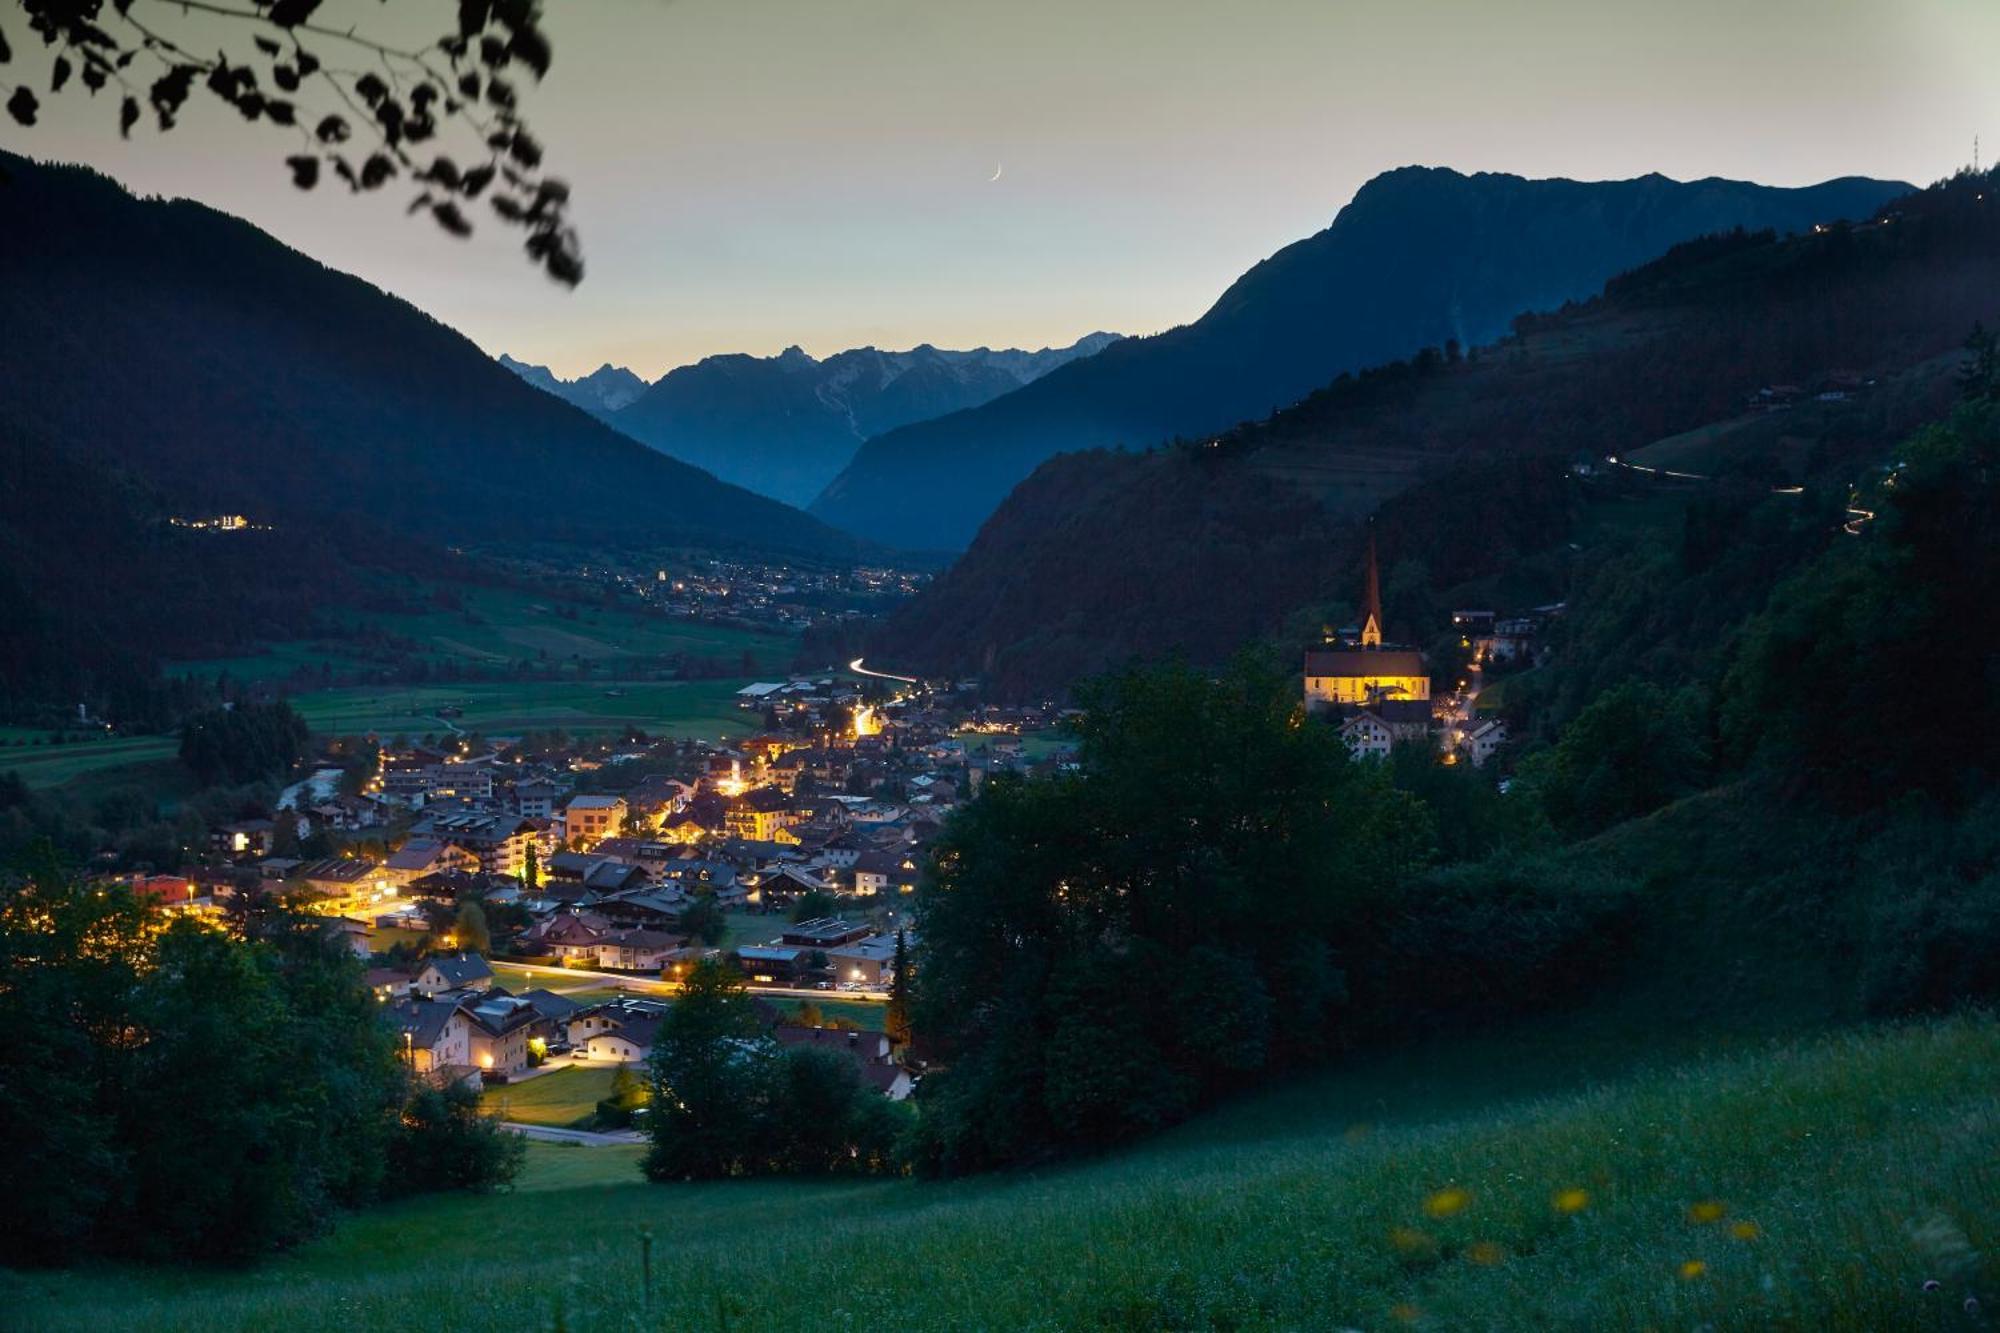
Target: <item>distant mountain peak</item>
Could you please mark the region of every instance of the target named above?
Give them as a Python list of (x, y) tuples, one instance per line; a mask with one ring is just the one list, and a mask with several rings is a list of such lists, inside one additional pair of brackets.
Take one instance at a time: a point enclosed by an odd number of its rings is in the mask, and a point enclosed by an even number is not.
[(555, 375), (547, 366), (522, 362), (503, 352), (495, 360), (530, 384), (595, 414), (618, 410), (637, 398), (646, 388), (645, 382), (630, 369), (607, 362), (586, 376), (566, 381)]
[(862, 345), (818, 359), (794, 344), (771, 358), (734, 354), (712, 356), (669, 372), (627, 406), (598, 415), (634, 438), (753, 490), (798, 505), (810, 500), (847, 462), (865, 439), (896, 427), (978, 406), (1117, 341), (1118, 335), (1098, 331), (1062, 348), (947, 351), (926, 340), (903, 352)]

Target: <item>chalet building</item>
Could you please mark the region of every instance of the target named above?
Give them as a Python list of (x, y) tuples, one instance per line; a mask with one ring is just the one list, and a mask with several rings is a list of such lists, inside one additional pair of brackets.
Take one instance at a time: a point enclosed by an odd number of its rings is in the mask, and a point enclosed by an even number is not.
[(275, 831), (274, 821), (267, 819), (251, 819), (225, 825), (215, 830), (211, 837), (212, 848), (228, 855), (263, 858), (271, 853)]
[(627, 804), (621, 796), (584, 795), (571, 798), (564, 811), (564, 838), (566, 842), (590, 847), (603, 838), (617, 837), (622, 832), (627, 812)]
[(427, 959), (412, 979), (411, 988), (418, 996), (428, 999), (454, 991), (484, 991), (493, 985), (493, 972), (485, 959), (478, 953), (461, 952), (449, 955), (435, 955)]
[(477, 867), (477, 858), (465, 849), (447, 841), (426, 837), (412, 837), (388, 857), (381, 867), (381, 876), (392, 885), (402, 886), (424, 877), (442, 874), (468, 872)]
[(1307, 650), (1304, 663), (1304, 700), (1310, 711), (1372, 705), (1391, 699), (1426, 701), (1431, 697), (1430, 678), (1422, 654), (1416, 650), (1384, 646), (1378, 563), (1372, 531), (1369, 542), (1363, 621), (1354, 639), (1336, 646)]
[(551, 783), (543, 782), (527, 782), (515, 785), (514, 795), (517, 812), (525, 818), (550, 819), (556, 816), (558, 802), (562, 795), (562, 789)]
[(391, 1011), (400, 1029), (403, 1056), (413, 1071), (420, 1074), (435, 1074), (452, 1067), (472, 1067), (471, 1021), (457, 1003), (446, 1000), (418, 999), (400, 1001)]
[(459, 847), (473, 858), (480, 872), (489, 875), (517, 878), (524, 873), (528, 849), (532, 846), (541, 851), (541, 826), (532, 819), (517, 815), (482, 813), (454, 813), (434, 816), (419, 823), (413, 831), (434, 841)]
[(1406, 741), (1424, 741), (1430, 736), (1434, 724), (1431, 704), (1421, 701), (1388, 699), (1354, 710), (1341, 725), (1340, 734), (1356, 756), (1387, 759), (1396, 744)]
[(730, 836), (751, 841), (776, 841), (780, 833), (798, 821), (798, 815), (792, 810), (788, 796), (779, 788), (766, 786), (750, 790), (732, 801), (725, 815), (725, 828)]
[(824, 950), (835, 981), (843, 983), (856, 983), (874, 987), (886, 987), (893, 975), (896, 940), (895, 934), (877, 934)]
[(567, 1022), (567, 1038), (579, 1057), (596, 1062), (637, 1064), (648, 1058), (659, 1027), (669, 1007), (666, 1002), (632, 997), (625, 997), (576, 1011)]
[(1498, 719), (1487, 719), (1476, 724), (1464, 734), (1462, 741), (1463, 748), (1470, 762), (1476, 766), (1481, 766), (1491, 759), (1507, 741), (1508, 734), (1505, 722)]
[(462, 1006), (468, 1021), (469, 1062), (482, 1071), (515, 1074), (528, 1066), (528, 1041), (538, 1017), (533, 1003), (519, 997), (500, 995)]

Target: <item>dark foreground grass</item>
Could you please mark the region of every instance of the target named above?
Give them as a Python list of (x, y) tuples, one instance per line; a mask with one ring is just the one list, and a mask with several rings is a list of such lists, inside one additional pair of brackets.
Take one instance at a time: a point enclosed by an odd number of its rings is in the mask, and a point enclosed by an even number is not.
[[(1470, 1047), (1462, 1080), (1447, 1049), (1418, 1077), (1397, 1062), (1295, 1084), (1115, 1158), (1031, 1175), (965, 1182), (777, 1182), (669, 1187), (632, 1183), (633, 1152), (539, 1147), (521, 1188), (505, 1196), (424, 1200), (350, 1219), (332, 1238), (250, 1274), (191, 1274), (112, 1269), (0, 1276), (0, 1307), (26, 1328), (462, 1330), (859, 1328), (1894, 1329), (1987, 1327), (1964, 1301), (2000, 1304), (1993, 1259), (2000, 1225), (2000, 1025), (1971, 1019), (1818, 1039), (1526, 1098), (1515, 1088), (1580, 1082), (1557, 1053)], [(655, 1232), (651, 1309), (638, 1290), (640, 1226)], [(1505, 1064), (1514, 1077), (1494, 1094), (1482, 1072)]]

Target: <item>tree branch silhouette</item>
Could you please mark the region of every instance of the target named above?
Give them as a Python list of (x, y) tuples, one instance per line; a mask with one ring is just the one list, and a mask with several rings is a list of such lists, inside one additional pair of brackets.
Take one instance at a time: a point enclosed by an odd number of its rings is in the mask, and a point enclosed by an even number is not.
[[(574, 287), (585, 274), (579, 243), (569, 218), (570, 187), (544, 170), (542, 146), (529, 129), (514, 78), (523, 68), (539, 83), (553, 59), (538, 0), (455, 0), (455, 27), (433, 43), (413, 49), (323, 21), (326, 0), (247, 0), (239, 6), (216, 0), (0, 0), (0, 15), (14, 9), (53, 54), (46, 95), (63, 95), (73, 76), (92, 98), (115, 83), (119, 91), (118, 130), (128, 139), (148, 107), (160, 132), (172, 131), (198, 87), (233, 108), (247, 121), (291, 130), (300, 143), (283, 161), (297, 189), (317, 189), (324, 168), (355, 193), (374, 192), (403, 177), (420, 187), (408, 205), (457, 237), (473, 234), (465, 205), (482, 198), (502, 224), (522, 229), (528, 259), (562, 284)], [(37, 125), (42, 100), (22, 75), (24, 60), (0, 25), (0, 86), (7, 112), (24, 129)], [(185, 27), (197, 15), (235, 28), (246, 45), (199, 56)], [(340, 43), (372, 56), (380, 70), (329, 65), (315, 52)]]

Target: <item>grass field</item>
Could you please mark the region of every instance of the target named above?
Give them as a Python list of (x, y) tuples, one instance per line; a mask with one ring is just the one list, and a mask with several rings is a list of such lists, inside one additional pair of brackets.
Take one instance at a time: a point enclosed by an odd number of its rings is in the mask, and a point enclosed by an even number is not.
[[(1543, 1039), (1463, 1043), (1302, 1082), (1214, 1114), (1139, 1149), (1088, 1164), (968, 1182), (814, 1181), (655, 1187), (634, 1179), (635, 1151), (537, 1147), (516, 1193), (417, 1200), (349, 1219), (334, 1236), (250, 1273), (189, 1273), (100, 1268), (62, 1274), (0, 1274), (0, 1302), (23, 1329), (405, 1329), (415, 1321), (455, 1330), (869, 1328), (1833, 1329), (1973, 1328), (1964, 1300), (1995, 1302), (2000, 1222), (2000, 1025), (1973, 1019), (1825, 1038), (1589, 1081), (1589, 1072)], [(650, 1309), (638, 1292), (640, 1227), (658, 1233)]]
[[(464, 609), (366, 615), (365, 624), (415, 644), (417, 653), (432, 661), (488, 666), (526, 660), (615, 667), (618, 659), (686, 653), (737, 662), (749, 653), (753, 672), (781, 670), (790, 660), (794, 641), (789, 637), (587, 604), (563, 603), (549, 595), (512, 589), (456, 585)], [(354, 636), (271, 643), (259, 652), (228, 658), (172, 663), (170, 672), (209, 678), (223, 672), (242, 680), (286, 679), (302, 669), (315, 673), (325, 665), (337, 673), (375, 665)]]
[(592, 1115), (598, 1101), (609, 1095), (613, 1071), (609, 1068), (569, 1068), (561, 1068), (519, 1083), (489, 1087), (480, 1098), (484, 1112), (514, 1122), (567, 1128)]
[(450, 705), (464, 711), (451, 721), (461, 730), (503, 734), (560, 728), (575, 733), (621, 732), (632, 725), (655, 735), (714, 738), (751, 733), (761, 724), (761, 715), (735, 707), (734, 693), (742, 680), (674, 682), (512, 682), (425, 686), (350, 687), (308, 692), (293, 697), (293, 704), (315, 731), (331, 734), (419, 735), (449, 731), (436, 710)]
[(884, 1028), (887, 1006), (881, 1003), (829, 998), (807, 1001), (792, 999), (775, 999), (771, 1002), (795, 1019), (804, 1003), (817, 1005), (825, 1021), (841, 1020), (848, 1022), (865, 1031), (880, 1031)]
[[(0, 772), (17, 772), (30, 787), (43, 788), (62, 786), (90, 776), (131, 769), (172, 758), (178, 751), (178, 740), (168, 736), (121, 736), (72, 741), (60, 746), (0, 745)], [(137, 777), (136, 773), (122, 776)]]

